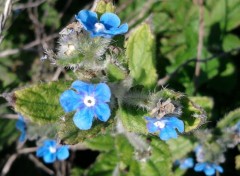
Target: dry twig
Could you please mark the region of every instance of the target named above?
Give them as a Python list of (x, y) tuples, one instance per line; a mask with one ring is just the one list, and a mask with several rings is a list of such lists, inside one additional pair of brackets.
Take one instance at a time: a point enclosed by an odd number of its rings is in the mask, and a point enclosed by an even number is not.
[(200, 69), (201, 63), (199, 61), (201, 58), (203, 45), (204, 31), (204, 0), (198, 0), (197, 2), (199, 6), (199, 26), (198, 41), (197, 56), (196, 60), (197, 58), (195, 69), (194, 81), (195, 87), (195, 91), (197, 90), (198, 86), (198, 79), (200, 75)]

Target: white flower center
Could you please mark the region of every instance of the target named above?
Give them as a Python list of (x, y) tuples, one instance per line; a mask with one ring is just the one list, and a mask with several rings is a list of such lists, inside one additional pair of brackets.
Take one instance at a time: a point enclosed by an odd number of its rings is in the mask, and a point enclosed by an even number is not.
[(53, 146), (49, 147), (49, 151), (52, 153), (56, 153), (56, 147), (51, 147)]
[(155, 126), (159, 128), (164, 128), (165, 127), (165, 123), (160, 121), (158, 121), (154, 123)]
[(95, 26), (95, 31), (98, 32), (105, 30), (105, 26), (101, 23), (95, 23), (94, 28)]
[(94, 106), (96, 102), (95, 98), (92, 96), (86, 96), (84, 99), (84, 104), (89, 107)]

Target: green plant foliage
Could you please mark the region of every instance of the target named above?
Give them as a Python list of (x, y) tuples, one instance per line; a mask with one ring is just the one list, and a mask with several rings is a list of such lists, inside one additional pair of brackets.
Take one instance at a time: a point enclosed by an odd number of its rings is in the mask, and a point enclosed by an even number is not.
[(163, 142), (158, 140), (159, 139), (152, 138), (150, 144), (150, 156), (146, 158), (141, 160), (137, 159), (134, 159), (134, 153), (136, 152), (133, 147), (123, 135), (118, 135), (114, 138), (115, 140), (114, 144), (116, 150), (109, 151), (101, 154), (98, 156), (97, 160), (93, 166), (89, 169), (88, 175), (112, 175), (113, 173), (117, 173), (121, 175), (134, 176), (146, 176), (151, 175), (168, 176), (172, 175), (171, 166), (172, 165), (171, 156), (167, 145)]
[(227, 52), (235, 48), (240, 47), (240, 40), (238, 36), (231, 34), (229, 34), (225, 36), (223, 40), (223, 48), (225, 52)]
[(14, 142), (17, 141), (17, 137), (18, 138), (20, 134), (15, 127), (15, 125), (16, 121), (5, 119), (1, 119), (0, 124), (1, 133), (0, 134), (0, 151), (5, 147), (9, 146), (10, 145)]
[(26, 118), (28, 118), (33, 122), (42, 124), (46, 123), (50, 123), (58, 121), (60, 117), (64, 115), (64, 112), (59, 102), (59, 98), (62, 93), (69, 88), (71, 83), (69, 82), (58, 81), (58, 82), (43, 83), (36, 85), (24, 88), (14, 91), (11, 98), (12, 98), (14, 102), (13, 105), (15, 110)]
[(98, 175), (111, 176), (113, 175), (113, 170), (114, 172), (115, 167), (117, 167), (118, 159), (116, 156), (116, 152), (113, 150), (106, 153), (101, 153), (98, 157), (94, 164), (91, 168), (87, 174), (89, 176), (94, 176)]
[(92, 150), (104, 151), (106, 152), (112, 150), (114, 147), (114, 136), (113, 136), (108, 133), (107, 134), (101, 135), (99, 135), (93, 138), (87, 139), (85, 140), (84, 145)]
[(235, 168), (238, 170), (240, 170), (240, 155), (237, 155), (235, 158)]
[(220, 129), (222, 129), (226, 127), (230, 127), (236, 124), (240, 119), (240, 108), (235, 109), (234, 111), (232, 111), (226, 115), (218, 122), (217, 127)]
[(217, 2), (215, 1), (207, 1), (206, 6), (211, 8), (210, 9), (212, 10), (206, 9), (208, 13), (208, 18), (204, 18), (206, 19), (206, 24), (208, 25), (212, 25), (216, 23), (220, 23), (221, 28), (227, 31), (230, 31), (237, 27), (240, 23), (238, 19), (238, 13), (240, 9), (240, 3), (238, 0), (224, 1), (226, 0), (221, 0)]
[(123, 80), (126, 76), (124, 72), (119, 68), (115, 65), (111, 64), (108, 64), (107, 71), (108, 78), (110, 82), (118, 81)]
[(100, 14), (102, 14), (106, 12), (112, 12), (112, 14), (115, 10), (115, 7), (111, 1), (109, 2), (104, 1), (106, 0), (100, 0), (99, 2), (98, 0), (95, 11)]
[(137, 28), (131, 35), (128, 40), (126, 44), (126, 54), (129, 60), (128, 62), (129, 64), (130, 75), (132, 76), (134, 80), (136, 85), (142, 85), (146, 87), (152, 87), (156, 85), (156, 81), (157, 77), (155, 65), (155, 42), (153, 34), (151, 32), (150, 28), (147, 24), (143, 24)]
[(181, 136), (180, 136), (176, 139), (168, 140), (167, 143), (171, 152), (172, 156), (173, 162), (176, 160), (178, 160), (184, 158), (189, 152), (193, 151), (194, 147), (194, 146), (193, 142), (189, 139), (188, 139), (190, 136), (185, 137)]
[(135, 110), (131, 108), (123, 107), (121, 109), (120, 107), (117, 113), (117, 117), (120, 118), (123, 125), (129, 132), (133, 132), (143, 134), (148, 134), (147, 128), (146, 127), (146, 123), (144, 119), (144, 116), (147, 115), (147, 114), (143, 112), (139, 109), (140, 110)]
[(76, 126), (73, 122), (72, 116), (73, 118), (73, 113), (70, 113), (61, 118), (63, 119), (59, 121), (58, 130), (58, 135), (59, 137), (64, 143), (69, 144), (76, 144), (82, 142), (87, 139), (89, 139), (95, 137), (99, 134), (105, 134), (107, 126), (108, 127), (110, 127), (113, 122), (113, 119), (109, 119), (107, 123), (106, 121), (105, 123), (95, 120), (91, 129), (89, 130), (81, 130), (78, 128)]
[(208, 114), (209, 117), (211, 114), (212, 108), (213, 110), (214, 103), (213, 99), (211, 97), (203, 96), (196, 96), (194, 97), (189, 97), (191, 101), (192, 101), (196, 104), (197, 104), (203, 108)]
[(171, 166), (172, 168), (172, 163), (171, 154), (167, 145), (163, 142), (158, 139), (154, 138), (151, 142), (152, 151), (151, 156), (147, 162), (140, 162), (140, 166), (141, 174), (143, 176), (155, 175), (164, 176), (170, 176), (172, 175)]

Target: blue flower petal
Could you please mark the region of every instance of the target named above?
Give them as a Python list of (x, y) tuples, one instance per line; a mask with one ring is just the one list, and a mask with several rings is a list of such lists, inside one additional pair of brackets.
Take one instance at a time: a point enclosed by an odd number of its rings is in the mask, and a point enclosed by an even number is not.
[(71, 90), (67, 90), (63, 92), (60, 97), (60, 103), (63, 108), (65, 112), (70, 112), (74, 110), (75, 110), (81, 106), (83, 102), (82, 103), (81, 96), (76, 93), (75, 91)]
[(67, 146), (62, 146), (58, 148), (57, 151), (57, 159), (60, 160), (64, 160), (68, 158), (69, 156), (69, 147)]
[(43, 145), (47, 148), (52, 147), (56, 147), (56, 141), (54, 140), (45, 140)]
[(214, 164), (213, 165), (213, 166), (218, 172), (223, 173), (223, 168), (221, 166)]
[(71, 86), (73, 88), (79, 93), (82, 93), (90, 95), (91, 94), (94, 92), (94, 85), (90, 84), (77, 80), (78, 81), (74, 81)]
[(208, 176), (214, 175), (215, 174), (215, 170), (212, 166), (211, 168), (211, 165), (206, 165), (206, 167), (204, 169), (204, 173)]
[(24, 142), (26, 138), (26, 133), (27, 132), (23, 131), (20, 136), (19, 139), (20, 142)]
[(148, 121), (154, 123), (154, 122), (159, 121), (159, 119), (145, 116), (144, 118)]
[(106, 122), (109, 118), (111, 114), (111, 112), (108, 104), (104, 103), (99, 103), (95, 105), (95, 112), (98, 119), (104, 122)]
[(22, 132), (24, 132), (26, 127), (26, 125), (22, 116), (20, 115), (19, 114), (19, 118), (16, 123), (16, 128)]
[(193, 160), (192, 158), (187, 158), (185, 159), (181, 162), (180, 167), (182, 169), (187, 169), (193, 167), (193, 163), (194, 165)]
[(105, 102), (109, 102), (111, 97), (111, 93), (110, 89), (108, 85), (104, 83), (100, 83), (96, 85), (95, 90), (95, 98), (99, 101)]
[(76, 112), (73, 118), (74, 123), (79, 129), (83, 130), (87, 130), (91, 128), (93, 120), (94, 114), (93, 110), (90, 108), (86, 107), (84, 108), (83, 108)]
[(85, 30), (93, 30), (94, 28), (94, 24), (98, 22), (97, 14), (94, 12), (86, 10), (81, 10), (75, 17), (83, 26)]
[(47, 163), (53, 163), (56, 159), (56, 153), (52, 153), (48, 152), (49, 153), (45, 153), (43, 157), (43, 160)]
[(48, 148), (47, 148), (44, 146), (40, 147), (39, 147), (36, 152), (37, 157), (42, 157), (47, 151), (48, 153)]
[(158, 128), (153, 124), (155, 123), (153, 123), (150, 121), (149, 121), (146, 126), (147, 126), (147, 128), (150, 133), (154, 133), (158, 131)]
[(165, 119), (168, 119), (168, 122), (167, 123), (174, 128), (177, 128), (180, 133), (183, 133), (184, 131), (184, 125), (183, 121), (178, 119), (179, 118), (173, 117), (170, 117)]
[(160, 134), (159, 135), (160, 139), (165, 140), (169, 140), (171, 138), (177, 138), (177, 134), (174, 128), (173, 130), (170, 126), (169, 128), (166, 124), (166, 126), (160, 130)]
[(126, 24), (122, 24), (120, 27), (116, 28), (112, 28), (104, 32), (107, 34), (112, 35), (114, 35), (123, 34), (127, 32), (128, 30), (128, 24), (124, 23)]
[(198, 172), (203, 171), (206, 166), (206, 163), (197, 163), (194, 168), (195, 171)]
[(100, 18), (100, 23), (104, 24), (104, 25), (107, 30), (113, 27), (115, 28), (119, 26), (121, 22), (119, 18), (116, 14), (107, 12), (108, 13), (104, 13)]

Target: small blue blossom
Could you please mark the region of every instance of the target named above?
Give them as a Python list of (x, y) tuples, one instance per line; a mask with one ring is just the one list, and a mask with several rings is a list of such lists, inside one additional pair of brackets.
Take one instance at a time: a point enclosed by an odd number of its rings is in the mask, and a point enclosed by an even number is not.
[(171, 138), (176, 138), (178, 137), (177, 133), (175, 129), (176, 129), (181, 133), (185, 132), (184, 131), (184, 125), (183, 121), (178, 119), (179, 118), (173, 117), (164, 117), (160, 119), (148, 117), (146, 117), (144, 118), (148, 121), (147, 124), (147, 128), (150, 133), (154, 133), (158, 131), (160, 131), (159, 135), (160, 139), (164, 140), (168, 140)]
[(26, 124), (24, 120), (23, 116), (19, 115), (19, 118), (16, 123), (16, 127), (21, 133), (20, 137), (19, 138), (20, 143), (21, 142), (25, 141), (26, 137)]
[(68, 146), (64, 146), (58, 145), (57, 144), (55, 140), (45, 140), (42, 146), (37, 149), (37, 154), (36, 152), (37, 157), (43, 157), (44, 162), (47, 163), (53, 163), (56, 159), (60, 160), (64, 160), (68, 158), (69, 156), (69, 148)]
[(223, 168), (220, 166), (216, 164), (207, 162), (203, 162), (201, 163), (197, 163), (194, 168), (194, 169), (196, 172), (200, 172), (202, 171), (206, 174), (204, 175), (210, 176), (214, 175), (217, 170), (219, 173), (223, 173)]
[(198, 145), (194, 150), (196, 157), (197, 162), (204, 162), (205, 158), (205, 155), (203, 147), (200, 145)]
[(96, 13), (91, 11), (85, 10), (81, 10), (75, 17), (83, 26), (85, 30), (86, 30), (90, 33), (91, 37), (95, 37), (100, 36), (107, 38), (110, 38), (114, 36), (114, 35), (123, 34), (127, 32), (128, 30), (128, 26), (126, 23), (121, 25), (120, 24), (121, 22), (119, 18), (116, 14), (107, 12), (103, 14), (100, 18), (100, 21), (98, 21), (98, 17)]
[(60, 103), (63, 108), (65, 112), (69, 112), (76, 111), (76, 112), (73, 118), (74, 123), (79, 129), (83, 130), (87, 130), (91, 128), (94, 118), (95, 117), (96, 117), (101, 121), (106, 122), (109, 118), (111, 114), (111, 112), (109, 106), (106, 102), (110, 102), (111, 93), (110, 89), (107, 84), (104, 83), (100, 83), (95, 85), (94, 84), (90, 84), (80, 81), (74, 81), (71, 86), (74, 90), (66, 90), (60, 97)]
[(179, 165), (180, 169), (185, 170), (189, 168), (192, 168), (194, 164), (193, 159), (194, 158), (184, 158), (186, 159), (177, 160), (175, 164)]

